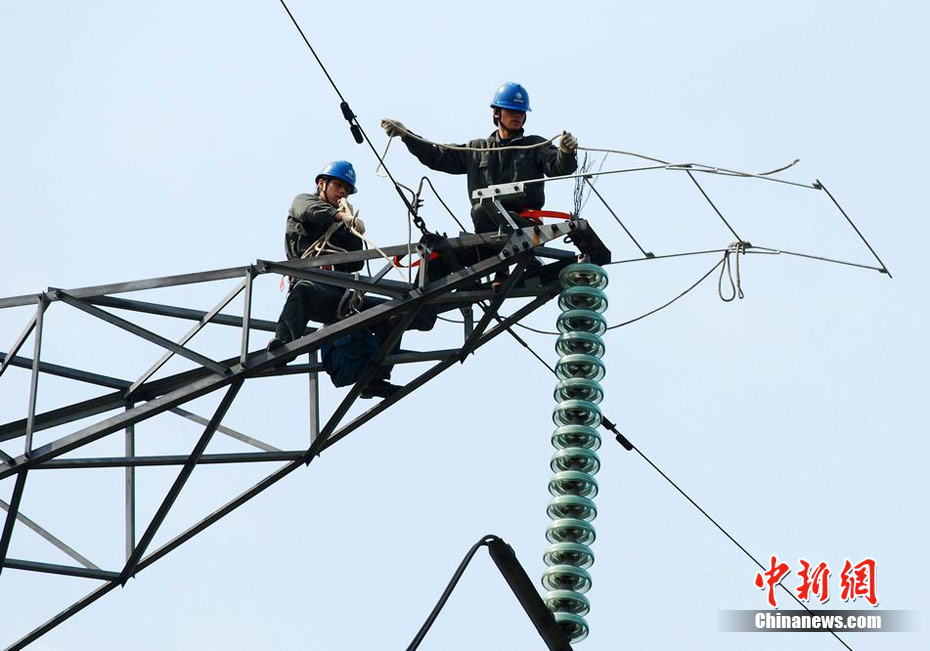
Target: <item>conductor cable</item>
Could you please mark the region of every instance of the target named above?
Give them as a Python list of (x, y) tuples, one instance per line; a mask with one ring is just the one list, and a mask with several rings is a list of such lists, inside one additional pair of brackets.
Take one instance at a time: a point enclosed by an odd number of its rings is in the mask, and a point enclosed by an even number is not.
[(349, 123), (354, 138), (358, 144), (367, 143), (372, 152), (379, 161), (379, 167), (383, 168), (388, 177), (394, 185), (396, 191), (409, 211), (414, 217), (415, 221), (422, 232), (426, 235), (425, 225), (417, 215), (414, 207), (404, 195), (399, 184), (393, 176), (359, 122), (356, 115), (352, 112), (347, 102), (330, 74), (284, 0), (278, 0), (282, 6), (341, 101), (340, 107), (344, 117)]

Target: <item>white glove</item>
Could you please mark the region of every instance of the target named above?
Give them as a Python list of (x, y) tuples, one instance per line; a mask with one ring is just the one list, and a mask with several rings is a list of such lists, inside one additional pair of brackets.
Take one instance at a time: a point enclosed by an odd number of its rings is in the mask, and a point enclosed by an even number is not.
[(355, 210), (351, 204), (343, 197), (339, 199), (338, 204), (339, 209), (344, 212), (353, 217), (357, 214)]
[(389, 138), (397, 137), (404, 135), (407, 131), (406, 127), (401, 122), (392, 119), (384, 118), (381, 122), (381, 126), (384, 130)]
[(559, 150), (566, 154), (574, 154), (578, 146), (578, 139), (568, 132), (563, 132), (559, 145)]
[(348, 212), (340, 211), (337, 215), (341, 215), (340, 221), (348, 231), (356, 230), (360, 235), (365, 233), (365, 227), (364, 223), (356, 214), (352, 214)]
[(358, 217), (358, 212), (344, 197), (339, 200), (338, 205), (342, 214), (342, 222), (348, 230), (355, 230), (360, 234), (365, 234), (365, 225)]
[(339, 211), (336, 215), (350, 232), (353, 228), (363, 235), (365, 231), (364, 223), (358, 218), (358, 213), (350, 203), (343, 197), (338, 202)]

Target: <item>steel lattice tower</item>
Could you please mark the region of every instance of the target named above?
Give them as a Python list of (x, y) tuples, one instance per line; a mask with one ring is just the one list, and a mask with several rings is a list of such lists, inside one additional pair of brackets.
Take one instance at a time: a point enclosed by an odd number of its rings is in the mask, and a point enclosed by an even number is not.
[[(6, 352), (0, 352), (0, 376), (17, 367), (28, 373), (27, 417), (0, 424), (0, 479), (14, 480), (11, 500), (0, 502), (5, 514), (0, 539), (0, 572), (13, 570), (89, 579), (99, 583), (94, 590), (19, 639), (3, 640), (8, 649), (21, 649), (146, 568), (314, 458), (499, 335), (559, 294), (558, 273), (582, 254), (607, 262), (610, 254), (584, 220), (520, 229), (511, 233), (425, 239), (417, 248), (423, 263), (415, 283), (385, 279), (389, 266), (374, 276), (361, 276), (325, 270), (328, 265), (380, 259), (379, 251), (360, 251), (289, 262), (258, 261), (248, 266), (76, 289), (49, 289), (38, 294), (0, 299), (0, 309), (34, 307), (20, 334)], [(123, 540), (125, 559), (116, 566), (100, 567), (23, 512), (22, 503), (32, 473), (90, 468), (124, 468), (124, 525), (111, 532)], [(264, 274), (280, 274), (338, 288), (361, 290), (374, 299), (374, 307), (307, 334), (270, 353), (253, 334), (274, 331), (275, 324), (252, 316), (252, 294), (254, 281)], [(75, 310), (91, 317), (91, 327), (114, 328), (163, 348), (164, 354), (132, 380), (61, 365), (42, 359), (42, 340), (49, 326), (44, 318), (49, 308)], [(245, 383), (259, 378), (306, 373), (310, 388), (310, 438), (306, 448), (283, 450), (224, 426), (222, 421)], [(156, 549), (151, 544), (193, 473), (205, 464), (251, 464), (275, 461), (277, 469)], [(319, 347), (352, 331), (386, 320), (394, 327), (374, 361), (333, 409), (326, 409), (319, 400)], [(460, 309), (465, 318), (461, 345), (450, 349), (390, 352), (405, 330), (426, 310), (440, 313)], [(135, 425), (168, 415), (180, 416), (203, 427), (195, 443), (168, 455), (137, 455), (135, 448)], [(401, 390), (345, 422), (347, 414), (378, 365), (427, 363), (430, 367), (405, 384)], [(202, 311), (171, 304), (137, 300), (133, 295), (147, 290), (209, 285), (218, 281), (235, 281), (234, 289), (209, 310)], [(140, 521), (136, 469), (155, 466), (175, 467), (179, 471), (167, 491), (160, 495), (153, 518)], [(42, 376), (72, 379), (104, 393), (43, 412), (36, 407)], [(9, 556), (11, 538), (21, 527), (30, 529), (73, 560), (69, 565)], [(217, 325), (240, 329), (237, 347), (223, 360), (195, 352), (188, 343), (200, 332)], [(183, 336), (173, 341), (138, 323), (142, 316), (149, 320), (192, 321), (195, 325)], [(218, 435), (231, 437), (251, 447), (252, 451), (212, 453), (208, 446)], [(221, 397), (210, 416), (197, 416), (184, 406), (208, 393)], [(94, 456), (88, 452), (96, 442), (121, 438), (123, 455)], [(194, 364), (194, 369), (153, 377), (175, 355)], [(480, 279), (505, 268), (512, 269), (498, 292)], [(523, 299), (523, 304), (506, 317), (498, 312), (509, 299)], [(551, 247), (547, 244), (568, 235), (578, 251)], [(222, 311), (241, 295), (242, 313), (231, 315)], [(387, 256), (407, 254), (407, 244), (383, 249)], [(487, 253), (476, 262), (467, 256), (479, 248)], [(480, 308), (480, 318), (472, 317), (474, 305)], [(535, 258), (547, 264), (530, 266)]]

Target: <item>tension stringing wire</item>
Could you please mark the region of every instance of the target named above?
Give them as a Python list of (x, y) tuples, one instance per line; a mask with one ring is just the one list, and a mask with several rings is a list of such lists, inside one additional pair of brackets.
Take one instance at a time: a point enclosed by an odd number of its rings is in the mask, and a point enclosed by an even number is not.
[(590, 179), (586, 177), (585, 180), (590, 189), (600, 200), (608, 211), (614, 218), (627, 235), (633, 242), (643, 255), (647, 257), (653, 257), (648, 253), (647, 253), (618, 217), (614, 211), (594, 186)]
[(689, 177), (698, 188), (704, 197), (737, 240), (742, 241), (742, 239), (736, 232), (725, 218), (717, 207), (704, 190), (703, 188), (694, 177), (690, 170), (686, 170), (686, 172)]
[(856, 226), (851, 219), (822, 182), (815, 180), (815, 187), (818, 187), (825, 192), (853, 229), (882, 267), (881, 271), (891, 277), (890, 272), (886, 266), (869, 243)]

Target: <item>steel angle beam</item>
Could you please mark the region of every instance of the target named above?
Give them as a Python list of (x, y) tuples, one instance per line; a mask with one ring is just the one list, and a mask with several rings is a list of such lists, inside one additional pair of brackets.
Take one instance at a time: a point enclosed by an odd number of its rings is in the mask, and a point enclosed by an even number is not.
[[(459, 309), (464, 305), (469, 305), (492, 300), (498, 297), (501, 293), (488, 289), (486, 290), (462, 290), (432, 299), (427, 303), (440, 308), (438, 312), (446, 312)], [(550, 283), (546, 285), (531, 288), (515, 287), (508, 294), (508, 298), (531, 298), (549, 293), (555, 283)]]
[(206, 357), (126, 320), (111, 314), (92, 305), (69, 295), (65, 291), (56, 290), (52, 292), (56, 298), (79, 310), (167, 349), (217, 373), (224, 374), (228, 373), (229, 369)]
[(7, 511), (4, 525), (2, 531), (0, 531), (0, 573), (2, 573), (18, 514), (25, 486), (27, 473), (24, 469), (17, 476), (12, 496)]
[[(19, 511), (16, 516), (18, 521), (64, 553), (88, 569), (100, 570), (100, 568), (68, 545)], [(0, 499), (0, 509), (9, 510), (11, 505)]]
[(402, 297), (413, 289), (412, 285), (398, 281), (383, 279), (377, 280), (367, 276), (361, 276), (356, 279), (354, 274), (320, 269), (303, 269), (288, 264), (263, 261), (258, 261), (257, 268), (265, 273), (275, 273), (342, 288), (358, 289), (368, 292), (394, 297)]
[(463, 345), (460, 357), (461, 362), (473, 351), (477, 343), (499, 308), (501, 306), (522, 276), (525, 269), (531, 258), (522, 253), (519, 262), (503, 283), (499, 291), (499, 295), (492, 300), (491, 305)]
[[(48, 461), (35, 470), (87, 469), (92, 468), (150, 467), (183, 465), (189, 460), (190, 455), (179, 455), (134, 456), (116, 457), (77, 458), (55, 459)], [(204, 454), (199, 458), (198, 464), (205, 465), (246, 463), (260, 463), (290, 461), (304, 456), (306, 450), (294, 451), (280, 451)]]
[(118, 581), (109, 581), (62, 611), (28, 634), (8, 647), (6, 651), (18, 651), (24, 648), (61, 623), (121, 585)]
[[(182, 347), (192, 339), (226, 306), (245, 289), (246, 293), (246, 310), (250, 309), (251, 273), (247, 278), (240, 283), (231, 291), (212, 309), (203, 316), (176, 344)], [(168, 350), (147, 370), (138, 378), (126, 392), (127, 399), (146, 381), (169, 361), (176, 351)], [(247, 341), (248, 327), (247, 322), (242, 329), (243, 338)]]
[(32, 316), (27, 324), (10, 349), (8, 353), (5, 354), (2, 362), (0, 362), (0, 374), (1, 376), (35, 328), (38, 322), (40, 310), (37, 309), (36, 313)]
[[(87, 299), (88, 303), (103, 307), (110, 307), (118, 309), (189, 320), (200, 321), (205, 318), (208, 312), (169, 305), (118, 298), (110, 296), (101, 296)], [(214, 315), (210, 321), (211, 324), (239, 328), (243, 327), (244, 322), (242, 317), (219, 313)], [(276, 322), (251, 318), (247, 326), (251, 329), (274, 332), (276, 327)]]
[[(80, 370), (60, 365), (39, 361), (38, 366), (38, 372), (114, 389), (126, 389), (132, 384), (128, 381), (100, 374)], [(33, 359), (19, 356), (8, 357), (10, 366), (32, 369), (33, 365)], [(0, 357), (5, 356), (1, 352)]]
[(240, 379), (232, 383), (184, 465), (181, 471), (165, 497), (126, 563), (118, 579), (124, 584), (134, 574), (137, 564), (141, 559), (192, 473), (221, 422), (238, 393), (244, 381)]
[[(251, 446), (267, 452), (277, 452), (281, 450), (255, 438), (239, 432), (228, 427), (220, 425), (217, 429), (218, 432), (225, 435), (238, 440)], [(173, 408), (171, 412), (192, 421), (204, 426), (208, 425), (209, 420), (181, 408)]]
[(88, 578), (102, 580), (113, 580), (118, 578), (119, 574), (115, 572), (104, 571), (104, 570), (29, 561), (11, 558), (6, 560), (6, 567), (10, 569), (24, 570), (35, 572), (82, 578)]

